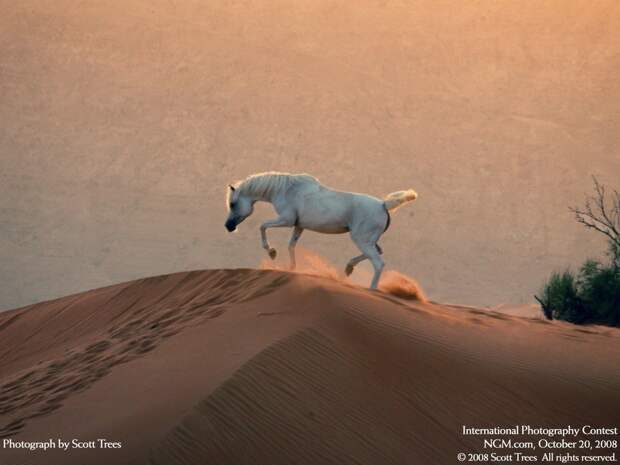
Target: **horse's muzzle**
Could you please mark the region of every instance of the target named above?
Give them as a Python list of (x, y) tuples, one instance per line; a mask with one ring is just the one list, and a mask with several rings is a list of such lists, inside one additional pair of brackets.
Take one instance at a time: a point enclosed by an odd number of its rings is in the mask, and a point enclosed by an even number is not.
[(233, 220), (227, 220), (225, 224), (225, 226), (228, 231), (228, 232), (232, 232), (236, 230), (236, 222)]

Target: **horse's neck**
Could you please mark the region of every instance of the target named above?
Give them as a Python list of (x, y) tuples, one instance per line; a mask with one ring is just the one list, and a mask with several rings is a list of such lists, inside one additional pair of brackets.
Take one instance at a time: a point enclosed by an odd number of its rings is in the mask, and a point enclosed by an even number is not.
[(272, 203), (279, 197), (283, 190), (286, 190), (290, 185), (290, 181), (279, 188), (275, 188), (269, 189), (264, 193), (260, 193), (254, 192), (250, 194), (255, 201), (262, 201)]
[(272, 192), (262, 195), (256, 194), (252, 194), (251, 196), (254, 202), (255, 201), (261, 201), (265, 202), (272, 203), (276, 196), (276, 193)]

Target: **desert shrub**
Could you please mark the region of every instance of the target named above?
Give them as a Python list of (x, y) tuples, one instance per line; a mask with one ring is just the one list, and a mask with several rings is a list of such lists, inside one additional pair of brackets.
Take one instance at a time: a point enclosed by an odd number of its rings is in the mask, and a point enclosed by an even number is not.
[(554, 272), (542, 288), (540, 300), (545, 315), (548, 319), (559, 318), (559, 315), (564, 315), (565, 319), (573, 322), (577, 318), (569, 317), (570, 314), (577, 314), (577, 308), (581, 307), (579, 300), (576, 281), (577, 282), (576, 278), (569, 269), (563, 272)]
[(608, 252), (609, 262), (605, 264), (594, 260), (587, 260), (575, 274), (569, 270), (553, 273), (540, 291), (540, 297), (536, 296), (547, 319), (559, 319), (578, 324), (594, 323), (620, 327), (620, 193), (614, 190), (609, 197), (604, 186), (599, 183), (597, 179), (593, 177), (595, 194), (587, 198), (584, 206), (569, 208), (575, 215), (576, 221), (593, 231), (603, 234), (608, 242)]
[(606, 266), (596, 262), (588, 262), (581, 268), (581, 277), (578, 288), (580, 298), (585, 306), (591, 313), (590, 317), (592, 323), (598, 323), (613, 326), (620, 326), (620, 269), (614, 262)]
[(577, 324), (603, 324), (613, 326), (620, 326), (620, 269), (613, 264), (605, 265), (595, 261), (586, 261), (577, 274), (575, 274), (569, 270), (559, 273), (553, 273), (543, 286), (538, 299), (547, 318), (564, 320)]

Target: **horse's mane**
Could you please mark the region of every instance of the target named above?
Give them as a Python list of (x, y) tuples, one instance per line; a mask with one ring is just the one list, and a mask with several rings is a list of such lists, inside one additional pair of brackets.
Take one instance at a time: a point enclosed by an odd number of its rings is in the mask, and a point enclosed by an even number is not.
[[(234, 183), (235, 190), (242, 194), (246, 194), (266, 198), (275, 192), (288, 189), (292, 185), (298, 183), (318, 183), (319, 181), (314, 177), (305, 173), (299, 174), (295, 174), (273, 171), (253, 174), (240, 181)], [(233, 191), (229, 188), (227, 191), (227, 206), (230, 202), (230, 197)]]

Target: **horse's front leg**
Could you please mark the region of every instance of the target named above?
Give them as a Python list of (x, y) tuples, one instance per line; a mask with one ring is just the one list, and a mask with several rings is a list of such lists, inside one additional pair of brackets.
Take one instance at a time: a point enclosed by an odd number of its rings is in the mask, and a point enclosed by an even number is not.
[(266, 230), (273, 227), (290, 227), (294, 226), (295, 221), (292, 219), (284, 217), (281, 217), (276, 219), (265, 222), (260, 227), (262, 246), (269, 254), (270, 258), (275, 259), (277, 254), (274, 248), (270, 247), (267, 239)]

